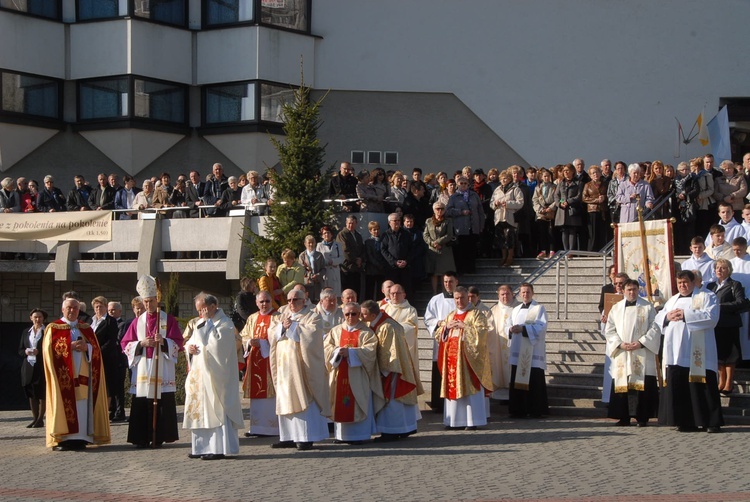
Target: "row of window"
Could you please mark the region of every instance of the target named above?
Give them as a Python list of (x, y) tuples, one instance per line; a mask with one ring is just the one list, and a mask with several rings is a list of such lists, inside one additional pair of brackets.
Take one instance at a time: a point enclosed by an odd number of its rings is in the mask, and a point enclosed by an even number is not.
[[(128, 119), (135, 118), (182, 125), (186, 125), (188, 120), (188, 86), (134, 76), (123, 76), (79, 81), (77, 86), (78, 98), (77, 118), (79, 122)], [(291, 99), (294, 92), (292, 86), (256, 81), (206, 86), (203, 87), (203, 126), (238, 125), (261, 122), (282, 123), (282, 104)], [(0, 111), (6, 114), (61, 120), (63, 81), (59, 80), (0, 70), (2, 86), (0, 90)]]
[(353, 164), (373, 164), (398, 165), (398, 152), (392, 151), (372, 151), (352, 150), (350, 153), (350, 162)]
[[(222, 27), (235, 24), (261, 24), (310, 33), (310, 0), (202, 0), (203, 20), (203, 27)], [(119, 18), (127, 16), (141, 18), (181, 27), (188, 27), (188, 0), (76, 0), (76, 21), (84, 21)], [(62, 20), (62, 0), (0, 0), (0, 8), (56, 20)]]

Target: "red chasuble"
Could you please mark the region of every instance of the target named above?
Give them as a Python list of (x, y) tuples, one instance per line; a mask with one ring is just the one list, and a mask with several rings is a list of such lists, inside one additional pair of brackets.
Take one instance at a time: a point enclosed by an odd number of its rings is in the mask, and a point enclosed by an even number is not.
[[(244, 377), (243, 387), (249, 390), (249, 399), (263, 399), (268, 398), (270, 363), (270, 358), (262, 358), (260, 347), (251, 347), (246, 362), (247, 370)], [(267, 315), (259, 315), (256, 322), (253, 334), (253, 339), (268, 339), (268, 329), (272, 312)]]
[(91, 359), (89, 366), (90, 370), (90, 376), (73, 374), (74, 363), (73, 365), (71, 342), (71, 329), (69, 325), (63, 323), (54, 325), (51, 330), (52, 364), (59, 386), (62, 400), (65, 410), (65, 416), (68, 428), (68, 434), (74, 434), (79, 432), (79, 427), (75, 405), (76, 399), (76, 393), (79, 387), (91, 386), (93, 399), (92, 408), (98, 399), (99, 387), (99, 381), (102, 377), (100, 371), (102, 367), (101, 360), (101, 353), (96, 336), (87, 323), (78, 323), (78, 329), (84, 339), (93, 347)]
[[(459, 349), (459, 343), (463, 330), (451, 330), (447, 341), (440, 344), (444, 346), (442, 357), (448, 357), (447, 368), (448, 373), (447, 378), (447, 387), (446, 398), (453, 400), (457, 400), (457, 373), (459, 370), (459, 360), (462, 356)], [(468, 363), (464, 358), (463, 364), (467, 365), (472, 384), (477, 389), (481, 388), (481, 384)], [(464, 321), (469, 311), (462, 314), (455, 313), (453, 320)]]
[[(390, 399), (391, 394), (393, 390), (394, 380), (396, 381), (395, 386), (396, 386), (394, 398), (397, 399), (409, 393), (416, 388), (416, 384), (410, 383), (396, 377), (400, 374), (390, 372), (387, 376), (381, 377), (382, 379), (383, 390), (386, 401)], [(376, 323), (371, 326), (371, 329), (376, 333), (381, 324), (388, 319), (392, 319), (385, 311), (381, 311), (380, 316)], [(401, 361), (402, 367), (407, 362)]]
[[(349, 373), (348, 358), (342, 358), (338, 368), (336, 383), (336, 395), (333, 420), (339, 423), (349, 423), (354, 422), (356, 402), (349, 381)], [(342, 329), (339, 347), (358, 348), (359, 330), (349, 331)]]

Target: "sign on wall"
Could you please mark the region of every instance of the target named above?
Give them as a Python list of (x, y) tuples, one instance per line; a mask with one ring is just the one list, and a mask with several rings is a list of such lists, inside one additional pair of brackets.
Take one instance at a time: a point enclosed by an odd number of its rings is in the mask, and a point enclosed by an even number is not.
[(110, 241), (112, 234), (112, 213), (108, 211), (85, 211), (81, 212), (35, 213), (8, 213), (0, 214), (0, 241), (33, 240), (55, 239), (65, 241)]

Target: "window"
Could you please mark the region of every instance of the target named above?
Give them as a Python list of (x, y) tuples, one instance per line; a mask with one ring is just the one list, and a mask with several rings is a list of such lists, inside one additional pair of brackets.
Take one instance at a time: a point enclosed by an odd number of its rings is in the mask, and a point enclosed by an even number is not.
[(253, 21), (253, 0), (206, 0), (205, 5), (205, 24), (208, 26), (228, 24)]
[(261, 23), (301, 31), (308, 31), (308, 22), (309, 0), (261, 0)]
[(127, 77), (101, 80), (89, 82), (80, 82), (79, 87), (79, 112), (78, 116), (80, 120), (87, 120), (109, 118), (121, 118), (129, 116), (129, 86)]
[(368, 164), (380, 164), (381, 162), (381, 152), (379, 151), (368, 151), (367, 154), (367, 160)]
[(185, 107), (186, 93), (184, 88), (169, 84), (139, 79), (135, 79), (134, 117), (138, 117), (170, 122), (185, 123)]
[(186, 100), (187, 92), (184, 86), (128, 76), (79, 82), (79, 91), (78, 116), (81, 121), (94, 120), (136, 118), (180, 124), (186, 123), (187, 109)]
[(47, 18), (60, 20), (61, 16), (61, 4), (60, 0), (0, 0), (0, 9), (5, 9)]
[(60, 81), (52, 79), (3, 71), (2, 73), (0, 93), (3, 112), (7, 112), (56, 119), (61, 119), (61, 94), (62, 86)]
[(281, 86), (263, 83), (261, 86), (261, 115), (260, 120), (274, 122), (283, 122), (283, 118), (282, 105), (286, 102), (293, 100), (293, 90), (288, 86)]
[(134, 16), (144, 18), (163, 23), (179, 26), (186, 26), (186, 0), (132, 0), (132, 10)]
[(255, 105), (255, 83), (250, 83), (207, 87), (205, 91), (205, 124), (234, 123), (252, 121), (256, 120)]
[(384, 153), (384, 164), (389, 165), (397, 165), (398, 163), (398, 152), (387, 151), (385, 152)]
[(96, 19), (100, 19), (115, 18), (119, 16), (119, 0), (77, 0), (77, 20), (82, 21)]
[(364, 164), (365, 162), (365, 152), (363, 151), (351, 151), (350, 160), (351, 164)]

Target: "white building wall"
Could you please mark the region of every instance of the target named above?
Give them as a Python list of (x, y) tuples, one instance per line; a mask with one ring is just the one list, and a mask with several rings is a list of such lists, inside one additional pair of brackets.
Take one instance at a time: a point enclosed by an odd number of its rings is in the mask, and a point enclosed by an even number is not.
[(85, 23), (78, 23), (70, 25), (70, 79), (74, 80), (128, 74), (130, 70), (130, 43), (129, 30), (130, 20), (122, 19)]
[(131, 73), (183, 84), (192, 84), (192, 33), (187, 30), (170, 27), (144, 21), (131, 20), (130, 24), (131, 30)]
[[(323, 37), (316, 48), (315, 85), (316, 89), (442, 92), (453, 93), (531, 164), (549, 165), (582, 156), (591, 164), (605, 157), (629, 161), (661, 159), (672, 160), (676, 135), (676, 116), (688, 129), (705, 105), (709, 118), (717, 112), (720, 97), (747, 96), (750, 69), (740, 55), (747, 42), (744, 25), (750, 16), (750, 2), (739, 0), (706, 3), (700, 0), (630, 0), (626, 1), (568, 0), (437, 2), (426, 0), (337, 1), (316, 0), (313, 5), (313, 34)], [(704, 153), (698, 146), (690, 145), (681, 158)]]
[(0, 68), (58, 78), (65, 78), (65, 26), (59, 23), (19, 14), (6, 13), (0, 16)]

